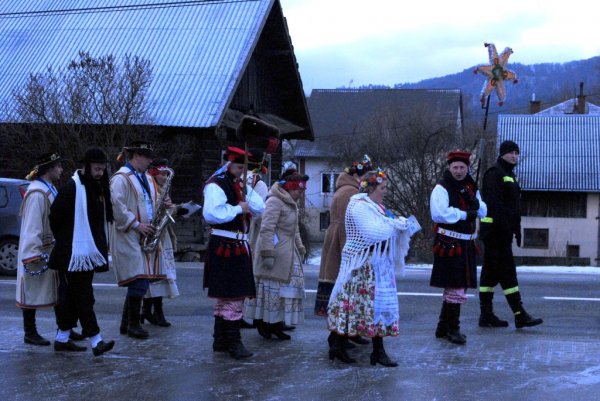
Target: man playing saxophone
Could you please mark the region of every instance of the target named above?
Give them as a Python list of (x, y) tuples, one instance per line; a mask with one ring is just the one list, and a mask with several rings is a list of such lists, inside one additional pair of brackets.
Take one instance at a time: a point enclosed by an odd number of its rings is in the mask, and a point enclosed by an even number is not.
[(178, 209), (171, 201), (169, 192), (174, 173), (168, 165), (168, 160), (164, 158), (155, 158), (149, 166), (148, 172), (153, 178), (159, 190), (162, 205), (155, 215), (156, 225), (157, 233), (146, 237), (143, 245), (144, 249), (151, 248), (160, 242), (164, 260), (164, 271), (167, 279), (151, 283), (144, 299), (141, 318), (143, 324), (145, 319), (155, 326), (168, 327), (172, 324), (165, 320), (163, 309), (163, 297), (174, 298), (179, 295), (176, 279), (176, 275), (174, 253), (176, 249), (177, 240), (172, 223)]
[(149, 333), (140, 326), (140, 311), (142, 300), (148, 289), (151, 281), (165, 279), (164, 266), (164, 258), (160, 242), (153, 252), (146, 252), (141, 248), (144, 237), (152, 235), (157, 231), (151, 223), (159, 205), (159, 192), (154, 180), (146, 171), (154, 156), (152, 145), (143, 141), (134, 141), (123, 149), (118, 158), (119, 161), (128, 161), (111, 178), (110, 186), (114, 217), (110, 239), (110, 247), (118, 285), (128, 289), (124, 304), (120, 332), (134, 338), (143, 339), (148, 338)]

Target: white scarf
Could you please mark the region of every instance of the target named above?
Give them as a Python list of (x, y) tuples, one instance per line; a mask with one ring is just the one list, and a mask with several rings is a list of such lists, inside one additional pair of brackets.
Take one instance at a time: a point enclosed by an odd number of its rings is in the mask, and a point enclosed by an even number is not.
[(92, 271), (95, 266), (101, 266), (107, 263), (104, 257), (98, 250), (90, 229), (87, 211), (87, 203), (86, 190), (80, 179), (77, 170), (72, 177), (76, 187), (74, 221), (74, 227), (71, 258), (69, 264), (68, 271), (72, 272), (77, 271)]

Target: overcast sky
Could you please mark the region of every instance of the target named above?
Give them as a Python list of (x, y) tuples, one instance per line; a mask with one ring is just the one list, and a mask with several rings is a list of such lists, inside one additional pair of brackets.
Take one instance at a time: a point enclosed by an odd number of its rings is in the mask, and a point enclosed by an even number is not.
[(312, 89), (373, 84), (392, 85), (396, 83), (412, 82), (459, 72), (478, 64), (488, 64), (487, 50), (483, 45), (484, 41), (494, 42), (499, 52), (508, 46), (515, 50), (509, 61), (527, 64), (550, 62), (563, 62), (588, 58), (600, 55), (600, 6), (594, 1), (584, 2), (557, 0), (450, 1), (434, 0), (281, 0), (299, 65), (305, 92), (309, 94)]

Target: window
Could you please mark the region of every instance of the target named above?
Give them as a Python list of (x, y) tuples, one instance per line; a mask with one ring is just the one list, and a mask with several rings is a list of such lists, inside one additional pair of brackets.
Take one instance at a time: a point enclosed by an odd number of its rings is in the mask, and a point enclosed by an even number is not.
[(326, 172), (325, 172), (321, 174), (321, 185), (322, 183), (321, 192), (324, 193), (333, 193), (335, 190), (335, 183), (339, 175), (338, 173)]
[(324, 212), (321, 212), (320, 215), (320, 229), (321, 231), (325, 231), (328, 227), (330, 223), (330, 212), (328, 211)]
[(521, 203), (522, 213), (525, 216), (538, 217), (553, 217), (576, 218), (586, 218), (587, 200), (587, 194), (575, 192), (546, 192), (522, 191)]
[(531, 248), (548, 249), (549, 243), (549, 229), (530, 229), (524, 228), (523, 245), (524, 248)]
[(566, 253), (566, 257), (569, 258), (579, 258), (580, 252), (580, 246), (578, 245), (567, 245)]

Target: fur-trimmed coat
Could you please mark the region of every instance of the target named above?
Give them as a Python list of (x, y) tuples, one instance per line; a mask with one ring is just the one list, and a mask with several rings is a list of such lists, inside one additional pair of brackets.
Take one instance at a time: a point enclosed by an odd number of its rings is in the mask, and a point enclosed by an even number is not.
[(330, 209), (330, 224), (326, 232), (321, 255), (321, 260), (319, 278), (319, 282), (326, 282), (335, 283), (340, 269), (341, 257), (342, 250), (346, 241), (345, 222), (345, 216), (347, 207), (351, 197), (359, 192), (359, 184), (353, 176), (344, 172), (340, 175), (336, 181), (336, 187)]
[[(290, 282), (295, 253), (302, 261), (306, 251), (300, 236), (298, 220), (298, 208), (297, 204), (286, 190), (280, 187), (279, 183), (275, 183), (270, 190), (262, 220), (253, 261), (253, 268), (255, 277), (271, 279), (286, 282)], [(274, 263), (272, 268), (265, 267), (263, 261), (265, 257), (274, 257)]]

